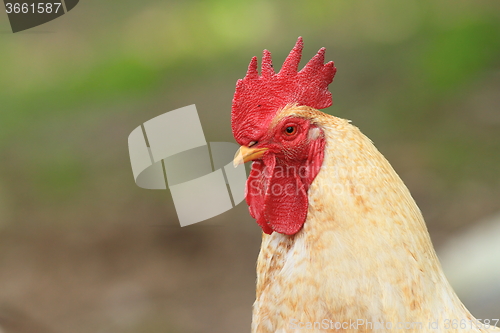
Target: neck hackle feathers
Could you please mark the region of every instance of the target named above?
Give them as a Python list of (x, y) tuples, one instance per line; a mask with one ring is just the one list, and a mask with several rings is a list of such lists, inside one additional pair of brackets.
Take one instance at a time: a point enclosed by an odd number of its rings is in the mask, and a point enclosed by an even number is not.
[(318, 109), (326, 108), (332, 105), (332, 97), (327, 87), (333, 80), (336, 70), (333, 62), (324, 63), (325, 48), (321, 48), (313, 58), (305, 65), (303, 69), (297, 72), (301, 57), (304, 42), (300, 36), (295, 45), (286, 59), (280, 71), (276, 74), (273, 68), (271, 54), (268, 50), (264, 50), (261, 67), (261, 75), (259, 76), (257, 68), (257, 58), (253, 57), (250, 63), (245, 77), (237, 81), (232, 107), (232, 126), (233, 134), (239, 143), (245, 145), (260, 135), (262, 131), (262, 124), (269, 122), (280, 109), (291, 103), (308, 106)]

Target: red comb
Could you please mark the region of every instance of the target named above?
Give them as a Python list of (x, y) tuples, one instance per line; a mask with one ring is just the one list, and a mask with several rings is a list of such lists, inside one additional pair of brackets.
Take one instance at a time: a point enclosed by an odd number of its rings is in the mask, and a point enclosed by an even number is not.
[(251, 140), (259, 133), (262, 123), (270, 120), (278, 110), (291, 103), (308, 106), (318, 109), (326, 108), (332, 105), (332, 97), (327, 87), (333, 80), (336, 70), (333, 62), (324, 63), (325, 48), (321, 48), (315, 56), (297, 73), (303, 47), (303, 39), (299, 37), (294, 47), (286, 59), (279, 73), (275, 73), (272, 63), (271, 54), (268, 50), (264, 50), (263, 54), (260, 77), (257, 70), (257, 58), (253, 57), (250, 63), (245, 77), (237, 81), (232, 107), (232, 126), (234, 138), (241, 144), (248, 144), (248, 142), (239, 142)]

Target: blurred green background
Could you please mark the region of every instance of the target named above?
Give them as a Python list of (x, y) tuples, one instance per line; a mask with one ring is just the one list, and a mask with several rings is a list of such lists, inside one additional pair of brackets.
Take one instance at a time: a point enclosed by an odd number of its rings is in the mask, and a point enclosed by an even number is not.
[[(338, 71), (331, 88), (335, 105), (324, 111), (353, 121), (378, 147), (403, 178), (423, 212), (436, 248), (480, 219), (500, 211), (500, 8), (499, 0), (260, 1), (99, 1), (83, 0), (70, 12), (55, 21), (12, 35), (6, 14), (0, 14), (0, 329), (1, 333), (22, 332), (249, 332), (255, 287), (255, 265), (260, 243), (260, 229), (249, 216), (246, 204), (205, 222), (184, 228), (179, 226), (169, 191), (145, 191), (134, 184), (128, 155), (127, 136), (135, 127), (154, 116), (184, 106), (196, 103), (207, 141), (233, 141), (230, 128), (230, 108), (236, 80), (244, 76), (250, 58), (268, 48), (278, 69), (299, 35), (304, 37), (303, 65), (323, 45), (327, 50), (326, 60), (334, 60)], [(500, 316), (499, 304), (493, 309), (475, 305), (468, 308), (480, 319)]]

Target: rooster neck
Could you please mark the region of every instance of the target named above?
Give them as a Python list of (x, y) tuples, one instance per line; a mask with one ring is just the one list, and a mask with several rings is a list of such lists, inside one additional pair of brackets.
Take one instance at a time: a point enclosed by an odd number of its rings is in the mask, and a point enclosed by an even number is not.
[[(303, 321), (319, 321), (323, 319), (342, 320), (402, 321), (430, 323), (435, 320), (472, 320), (473, 318), (460, 301), (445, 278), (433, 247), (421, 213), (406, 187), (387, 161), (368, 139), (345, 120), (325, 115), (317, 121), (325, 133), (326, 141), (324, 163), (308, 192), (309, 205), (307, 219), (302, 230), (293, 236), (278, 234), (264, 235), (257, 265), (257, 297), (254, 307), (254, 319), (253, 332), (268, 332), (256, 328), (274, 325), (268, 319), (273, 316), (283, 323), (293, 318)], [(267, 317), (259, 318), (263, 312)]]

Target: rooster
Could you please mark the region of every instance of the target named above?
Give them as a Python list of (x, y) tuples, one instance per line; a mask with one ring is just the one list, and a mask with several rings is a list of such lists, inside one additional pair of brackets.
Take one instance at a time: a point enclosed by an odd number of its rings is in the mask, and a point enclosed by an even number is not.
[(232, 133), (241, 146), (235, 157), (235, 165), (253, 160), (245, 194), (250, 213), (263, 231), (261, 248), (257, 264), (256, 300), (253, 306), (252, 333), (317, 332), (381, 332), (403, 329), (408, 332), (500, 332), (496, 327), (476, 320), (462, 304), (445, 277), (433, 247), (422, 215), (407, 188), (389, 163), (366, 136), (348, 121), (318, 111), (331, 105), (332, 98), (328, 88), (336, 72), (333, 62), (324, 63), (325, 48), (320, 49), (302, 70), (298, 71), (304, 41), (300, 37), (278, 73), (274, 71), (270, 52), (264, 49), (260, 76), (257, 69), (257, 58), (253, 56), (245, 77), (237, 82), (231, 113)]

